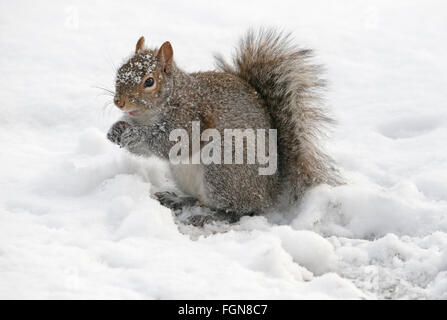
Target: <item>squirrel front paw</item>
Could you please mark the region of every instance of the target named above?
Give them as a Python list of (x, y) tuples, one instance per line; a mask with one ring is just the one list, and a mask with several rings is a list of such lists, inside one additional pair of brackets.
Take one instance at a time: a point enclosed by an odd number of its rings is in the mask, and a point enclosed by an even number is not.
[(119, 145), (122, 147), (127, 148), (131, 148), (144, 141), (144, 132), (141, 128), (137, 126), (132, 126), (134, 127), (127, 127), (121, 135)]
[(121, 141), (121, 137), (125, 130), (131, 126), (126, 122), (124, 121), (118, 121), (110, 128), (107, 134), (107, 139), (116, 144), (120, 145)]

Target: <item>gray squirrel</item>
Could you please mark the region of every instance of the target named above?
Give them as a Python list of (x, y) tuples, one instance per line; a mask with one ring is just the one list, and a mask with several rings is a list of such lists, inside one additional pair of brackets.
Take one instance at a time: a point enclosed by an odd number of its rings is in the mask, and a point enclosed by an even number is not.
[[(172, 44), (166, 42), (158, 49), (146, 49), (144, 36), (138, 40), (134, 54), (117, 71), (114, 103), (125, 115), (108, 130), (108, 139), (135, 154), (143, 156), (153, 155), (169, 160), (169, 152), (176, 142), (168, 138), (173, 129), (183, 129), (191, 135), (191, 125), (193, 121), (199, 122), (201, 132), (210, 128), (222, 133), (226, 128), (256, 128), (277, 130), (277, 171), (272, 175), (258, 175), (259, 164), (171, 164), (172, 174), (180, 189), (189, 196), (181, 198), (171, 193), (158, 193), (157, 196), (162, 204), (177, 210), (185, 206), (201, 205), (236, 220), (241, 216), (262, 212), (283, 205), (287, 206), (300, 200), (307, 189), (322, 183), (337, 185), (341, 180), (331, 158), (320, 149), (318, 141), (320, 134), (332, 121), (321, 108), (320, 93), (325, 84), (319, 77), (320, 67), (311, 63), (312, 51), (298, 48), (291, 43), (291, 37), (273, 29), (263, 29), (256, 31), (250, 29), (241, 40), (232, 64), (227, 63), (220, 56), (216, 56), (217, 71), (186, 73), (174, 64)], [(201, 143), (200, 149), (207, 144)]]

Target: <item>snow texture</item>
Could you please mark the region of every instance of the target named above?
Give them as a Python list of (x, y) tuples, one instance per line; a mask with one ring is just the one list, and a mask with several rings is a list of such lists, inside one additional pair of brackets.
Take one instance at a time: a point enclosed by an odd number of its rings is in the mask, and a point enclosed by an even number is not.
[[(250, 298), (397, 299), (424, 298), (447, 299), (447, 84), (447, 4), (443, 1), (322, 1), (302, 2), (265, 1), (183, 2), (166, 5), (166, 1), (57, 1), (0, 1), (0, 94), (2, 99), (0, 133), (0, 298), (92, 298), (207, 299)], [(111, 103), (112, 97), (96, 87), (113, 89), (116, 69), (133, 50), (139, 37), (143, 34), (149, 47), (159, 46), (166, 40), (171, 41), (178, 65), (191, 72), (213, 68), (212, 52), (219, 52), (228, 57), (238, 38), (250, 26), (276, 26), (292, 31), (298, 44), (316, 49), (317, 62), (325, 64), (329, 87), (325, 100), (338, 122), (325, 147), (338, 163), (348, 184), (337, 187), (320, 186), (308, 193), (302, 203), (285, 214), (272, 213), (264, 217), (245, 217), (235, 225), (222, 224), (209, 225), (202, 229), (179, 224), (168, 209), (160, 205), (151, 195), (158, 191), (175, 190), (166, 165), (156, 158), (136, 158), (107, 141), (106, 132), (121, 114)]]

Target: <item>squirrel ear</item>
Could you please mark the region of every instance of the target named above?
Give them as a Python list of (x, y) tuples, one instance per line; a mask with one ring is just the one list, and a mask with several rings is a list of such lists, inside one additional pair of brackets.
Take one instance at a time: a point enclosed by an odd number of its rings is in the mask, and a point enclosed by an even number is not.
[(145, 40), (144, 36), (141, 36), (138, 41), (136, 45), (135, 53), (139, 52), (140, 50), (144, 49), (145, 41)]
[(171, 70), (172, 65), (173, 61), (173, 50), (171, 45), (169, 41), (167, 41), (163, 43), (158, 52), (157, 56), (162, 64), (163, 65), (163, 69), (165, 73), (169, 73)]

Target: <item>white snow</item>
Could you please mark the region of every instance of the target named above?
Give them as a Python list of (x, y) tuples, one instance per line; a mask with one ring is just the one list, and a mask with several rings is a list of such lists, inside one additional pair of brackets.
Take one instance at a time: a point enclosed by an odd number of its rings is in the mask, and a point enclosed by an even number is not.
[[(63, 3), (58, 1), (0, 1), (0, 116), (0, 298), (148, 298), (152, 299), (199, 298), (302, 298), (395, 299), (424, 298), (447, 299), (447, 82), (447, 4), (443, 1), (314, 1), (305, 3), (293, 1), (239, 1), (179, 3), (160, 1), (73, 1)], [(245, 217), (235, 225), (211, 225), (203, 229), (177, 224), (170, 211), (150, 197), (154, 192), (175, 189), (164, 163), (157, 159), (136, 158), (108, 142), (105, 137), (107, 129), (121, 114), (97, 86), (113, 89), (116, 68), (132, 52), (139, 37), (143, 34), (149, 47), (159, 46), (166, 40), (171, 41), (178, 65), (191, 72), (213, 68), (212, 52), (230, 54), (238, 38), (248, 26), (276, 26), (292, 31), (298, 44), (316, 49), (317, 61), (326, 65), (329, 86), (326, 101), (338, 123), (325, 145), (337, 162), (348, 184), (334, 188), (322, 185), (308, 193), (302, 204), (281, 215), (273, 213), (265, 217)]]

